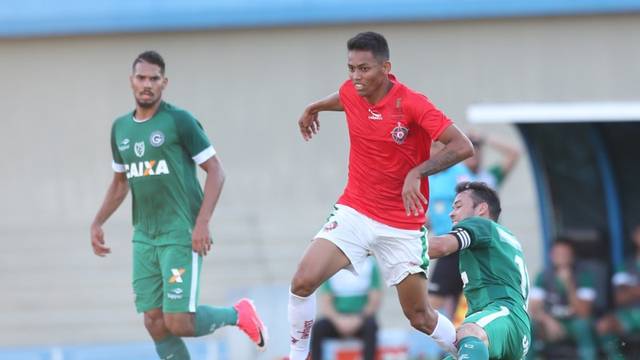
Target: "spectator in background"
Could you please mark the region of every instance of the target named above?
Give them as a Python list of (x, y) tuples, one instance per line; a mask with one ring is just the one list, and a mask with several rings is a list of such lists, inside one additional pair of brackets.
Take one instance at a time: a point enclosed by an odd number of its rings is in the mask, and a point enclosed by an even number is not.
[(574, 259), (574, 253), (573, 248), (569, 242), (563, 239), (558, 239), (554, 244), (551, 250), (551, 257), (552, 267), (544, 270), (538, 275), (529, 297), (529, 312), (532, 319), (533, 345), (531, 354), (535, 356), (550, 343), (570, 339), (576, 342), (578, 350), (579, 359), (585, 360), (596, 359), (596, 343), (593, 329), (592, 310), (596, 296), (592, 278), (588, 272), (577, 269)]
[(640, 332), (640, 225), (636, 225), (630, 237), (635, 247), (635, 253), (626, 260), (622, 269), (614, 274), (612, 281), (615, 291), (615, 300), (617, 308), (614, 313), (606, 315), (598, 321), (596, 328), (602, 345), (607, 355), (608, 359), (624, 359), (619, 347), (620, 342), (618, 337)]
[[(455, 189), (456, 184), (465, 181), (473, 181), (484, 182), (492, 188), (497, 190), (514, 167), (520, 156), (518, 149), (491, 137), (485, 137), (473, 133), (469, 138), (474, 146), (475, 154), (462, 163), (455, 165), (444, 171), (429, 177), (430, 187), (430, 205), (428, 209), (428, 221), (431, 235), (443, 235), (450, 231), (452, 224), (449, 213), (456, 194)], [(462, 281), (458, 275), (459, 259), (459, 254), (456, 252), (437, 260), (429, 284), (430, 301), (435, 308), (452, 318), (462, 293)], [(481, 167), (483, 146), (486, 145), (495, 150), (501, 155), (501, 161), (486, 168)], [(438, 144), (432, 148), (432, 153), (436, 153), (438, 149)]]
[(311, 352), (313, 360), (322, 360), (323, 342), (328, 338), (339, 338), (354, 337), (362, 340), (364, 349), (363, 360), (374, 360), (377, 344), (377, 335), (378, 327), (375, 316), (379, 308), (381, 300), (381, 286), (379, 270), (374, 260), (369, 258), (358, 277), (348, 270), (341, 270), (323, 284), (320, 289), (320, 311), (325, 316), (316, 321), (312, 329), (311, 342)]
[[(485, 137), (477, 134), (469, 135), (475, 150), (474, 156), (467, 158), (463, 163), (468, 170), (469, 179), (463, 181), (472, 181), (483, 182), (495, 189), (498, 190), (519, 159), (520, 153), (516, 148), (502, 142), (492, 137)], [(501, 155), (502, 159), (499, 163), (494, 164), (485, 168), (481, 167), (485, 145), (497, 151)]]

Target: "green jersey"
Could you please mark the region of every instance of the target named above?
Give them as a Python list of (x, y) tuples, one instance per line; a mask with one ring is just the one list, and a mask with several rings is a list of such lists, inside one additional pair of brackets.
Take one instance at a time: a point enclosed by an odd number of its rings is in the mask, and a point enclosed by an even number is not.
[(459, 266), (464, 288), (464, 292), (469, 308), (468, 315), (484, 309), (488, 305), (497, 301), (506, 301), (525, 310), (529, 289), (529, 279), (524, 260), (521, 245), (511, 232), (504, 227), (488, 219), (480, 217), (471, 217), (459, 222), (453, 227), (457, 237), (461, 243)]
[(203, 192), (196, 175), (196, 166), (213, 156), (215, 152), (199, 122), (189, 113), (162, 101), (154, 117), (141, 122), (136, 120), (131, 112), (115, 120), (112, 127), (111, 138), (114, 172), (125, 172), (132, 192), (132, 215), (135, 232), (143, 232), (145, 236), (134, 236), (134, 241), (150, 242), (156, 245), (179, 244), (190, 245), (192, 229), (203, 199)]

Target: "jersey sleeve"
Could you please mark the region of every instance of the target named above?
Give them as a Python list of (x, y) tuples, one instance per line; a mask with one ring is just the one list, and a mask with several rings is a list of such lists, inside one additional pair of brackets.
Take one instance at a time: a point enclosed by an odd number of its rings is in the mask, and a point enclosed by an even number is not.
[(588, 272), (584, 271), (579, 271), (577, 275), (576, 284), (576, 294), (578, 298), (584, 301), (595, 301), (597, 293), (596, 292), (592, 275)]
[(544, 273), (542, 272), (537, 275), (537, 276), (535, 280), (534, 285), (530, 290), (529, 294), (529, 298), (533, 300), (542, 300), (544, 299), (546, 295), (546, 291), (544, 287)]
[(493, 224), (490, 220), (480, 217), (472, 217), (461, 221), (454, 225), (452, 233), (458, 240), (460, 245), (460, 249), (486, 247), (491, 243), (493, 232)]
[(612, 278), (612, 283), (615, 287), (630, 286), (638, 286), (638, 278), (634, 275), (633, 270), (635, 259), (630, 260), (632, 261), (627, 261), (624, 266), (618, 266)]
[(119, 151), (115, 134), (116, 122), (112, 126), (110, 138), (111, 147), (112, 155), (112, 168), (115, 172), (122, 173), (126, 171), (125, 167), (124, 162)]
[(488, 171), (494, 176), (496, 183), (496, 187), (499, 187), (503, 182), (505, 178), (505, 174), (504, 170), (501, 165), (496, 164), (496, 165), (491, 166)]
[(182, 112), (179, 116), (175, 116), (176, 125), (182, 146), (186, 149), (187, 152), (192, 158), (197, 165), (201, 164), (216, 154), (215, 150), (211, 144), (201, 124), (192, 116), (186, 112)]
[(414, 115), (416, 123), (426, 131), (433, 140), (437, 140), (443, 131), (453, 123), (451, 119), (447, 117), (444, 113), (434, 106), (427, 97), (421, 94), (416, 94), (416, 99), (413, 106), (412, 112)]

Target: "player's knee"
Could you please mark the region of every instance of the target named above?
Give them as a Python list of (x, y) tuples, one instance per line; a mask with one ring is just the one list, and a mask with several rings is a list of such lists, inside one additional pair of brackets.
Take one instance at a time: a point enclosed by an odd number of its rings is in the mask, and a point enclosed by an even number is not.
[(190, 314), (186, 313), (184, 314), (175, 314), (165, 315), (164, 319), (166, 327), (171, 334), (180, 337), (193, 336), (194, 332), (194, 327), (193, 322), (190, 318)]
[(482, 341), (488, 344), (488, 339), (486, 333), (483, 328), (475, 324), (471, 323), (463, 323), (458, 329), (456, 333), (456, 338), (458, 342), (462, 339), (466, 337), (470, 337), (470, 336), (478, 338)]
[(155, 339), (164, 337), (167, 333), (167, 329), (164, 322), (163, 314), (159, 309), (155, 309), (144, 313), (144, 323), (145, 327), (151, 336)]
[(417, 330), (430, 334), (433, 333), (437, 323), (437, 314), (432, 308), (426, 307), (428, 308), (416, 308), (403, 311), (405, 315), (410, 322), (411, 326)]
[(291, 292), (295, 295), (302, 297), (307, 297), (313, 294), (317, 287), (318, 286), (315, 281), (307, 272), (303, 271), (299, 268), (292, 280), (291, 285)]

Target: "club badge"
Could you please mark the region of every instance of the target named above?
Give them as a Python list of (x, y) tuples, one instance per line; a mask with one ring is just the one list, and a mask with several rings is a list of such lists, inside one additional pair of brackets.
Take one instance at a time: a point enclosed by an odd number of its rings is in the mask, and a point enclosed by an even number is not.
[(336, 228), (338, 225), (337, 221), (332, 221), (328, 223), (324, 226), (324, 231), (330, 231)]
[(143, 142), (136, 142), (134, 145), (134, 150), (135, 154), (139, 157), (141, 157), (144, 155), (145, 149), (145, 143)]
[(396, 128), (395, 126), (391, 132), (392, 139), (398, 144), (402, 144), (405, 142), (406, 138), (408, 135), (409, 129), (403, 126), (402, 123), (398, 122)]
[(150, 144), (154, 147), (158, 147), (162, 145), (163, 144), (165, 140), (165, 136), (161, 131), (157, 130), (153, 132), (152, 132), (149, 139)]

